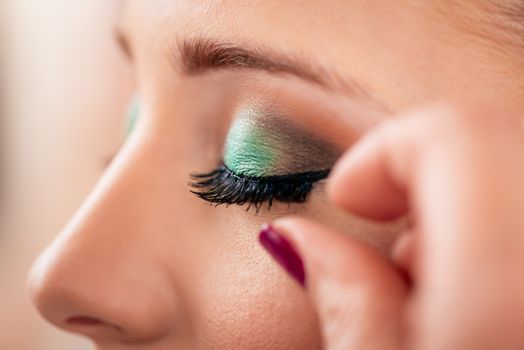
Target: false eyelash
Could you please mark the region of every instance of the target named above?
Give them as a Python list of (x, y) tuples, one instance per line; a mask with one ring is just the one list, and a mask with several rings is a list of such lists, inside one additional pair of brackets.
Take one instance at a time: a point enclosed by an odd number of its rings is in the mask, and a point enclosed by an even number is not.
[(194, 189), (190, 191), (202, 199), (203, 199), (217, 206), (223, 204), (229, 205), (234, 204), (242, 205), (248, 204), (247, 210), (254, 206), (257, 212), (258, 212), (264, 202), (268, 202), (268, 208), (271, 208), (273, 201), (277, 201), (289, 203), (294, 202), (300, 203), (305, 202), (315, 183), (326, 178), (329, 174), (329, 170), (314, 171), (285, 175), (269, 176), (265, 177), (259, 176), (243, 176), (235, 174), (222, 163), (218, 168), (208, 173), (191, 175), (192, 181), (188, 184)]

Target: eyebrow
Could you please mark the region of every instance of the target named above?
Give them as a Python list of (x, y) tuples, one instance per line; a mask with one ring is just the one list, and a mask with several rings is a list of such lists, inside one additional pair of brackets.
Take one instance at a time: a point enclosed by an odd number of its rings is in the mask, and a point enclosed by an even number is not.
[[(355, 80), (318, 63), (314, 64), (308, 59), (294, 55), (287, 55), (266, 47), (250, 45), (241, 45), (206, 37), (195, 37), (182, 40), (175, 40), (175, 44), (170, 46), (168, 59), (177, 70), (189, 75), (197, 75), (211, 70), (228, 69), (247, 69), (265, 71), (271, 73), (281, 73), (290, 74), (308, 82), (313, 83), (329, 90), (335, 91), (351, 97), (366, 100), (380, 110), (389, 114), (393, 111), (384, 100), (379, 99), (367, 89)], [(126, 32), (119, 25), (115, 30), (115, 38), (118, 45), (126, 56), (131, 59), (133, 54)]]
[(187, 75), (197, 75), (211, 70), (228, 69), (234, 70), (239, 69), (259, 70), (275, 74), (280, 73), (289, 74), (328, 89), (372, 100), (380, 105), (386, 105), (377, 100), (362, 86), (357, 82), (319, 64), (314, 64), (306, 58), (297, 56), (287, 55), (268, 48), (250, 45), (244, 46), (209, 38), (197, 37), (176, 42), (170, 51), (172, 64)]

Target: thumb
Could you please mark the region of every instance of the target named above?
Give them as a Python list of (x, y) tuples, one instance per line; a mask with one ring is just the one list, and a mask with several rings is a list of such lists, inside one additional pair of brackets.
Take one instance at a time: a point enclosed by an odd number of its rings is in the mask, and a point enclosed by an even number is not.
[(402, 274), (384, 257), (375, 252), (369, 247), (351, 238), (304, 219), (296, 218), (284, 218), (264, 227), (260, 234), (260, 242), (283, 267), (286, 271), (303, 285), (318, 315), (323, 336), (324, 350), (350, 349), (399, 349), (402, 338), (403, 308), (407, 287)]

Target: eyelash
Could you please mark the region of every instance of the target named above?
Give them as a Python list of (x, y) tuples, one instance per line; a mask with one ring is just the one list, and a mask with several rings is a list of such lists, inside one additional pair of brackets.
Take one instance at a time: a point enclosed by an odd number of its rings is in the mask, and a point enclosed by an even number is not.
[(191, 175), (191, 182), (188, 184), (194, 189), (190, 191), (202, 199), (203, 199), (217, 206), (223, 204), (229, 205), (234, 204), (241, 205), (248, 204), (247, 210), (254, 206), (258, 213), (264, 202), (268, 202), (268, 209), (270, 209), (274, 201), (278, 201), (288, 203), (294, 202), (301, 203), (305, 202), (315, 183), (326, 178), (329, 174), (329, 170), (314, 171), (285, 175), (269, 176), (265, 177), (245, 176), (237, 175), (229, 169), (223, 163), (214, 170), (208, 173)]

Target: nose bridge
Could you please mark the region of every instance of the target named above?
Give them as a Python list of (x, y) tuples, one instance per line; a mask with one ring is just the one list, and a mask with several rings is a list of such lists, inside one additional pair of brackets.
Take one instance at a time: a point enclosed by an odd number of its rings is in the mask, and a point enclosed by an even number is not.
[(155, 339), (170, 331), (176, 301), (168, 275), (155, 249), (154, 239), (148, 229), (148, 215), (143, 210), (154, 210), (156, 203), (149, 202), (154, 196), (150, 195), (151, 188), (141, 171), (143, 165), (131, 160), (114, 166), (101, 180), (83, 206), (59, 236), (47, 249), (36, 262), (29, 278), (29, 287), (35, 304), (42, 315), (56, 326), (97, 338), (121, 338), (129, 341)]

